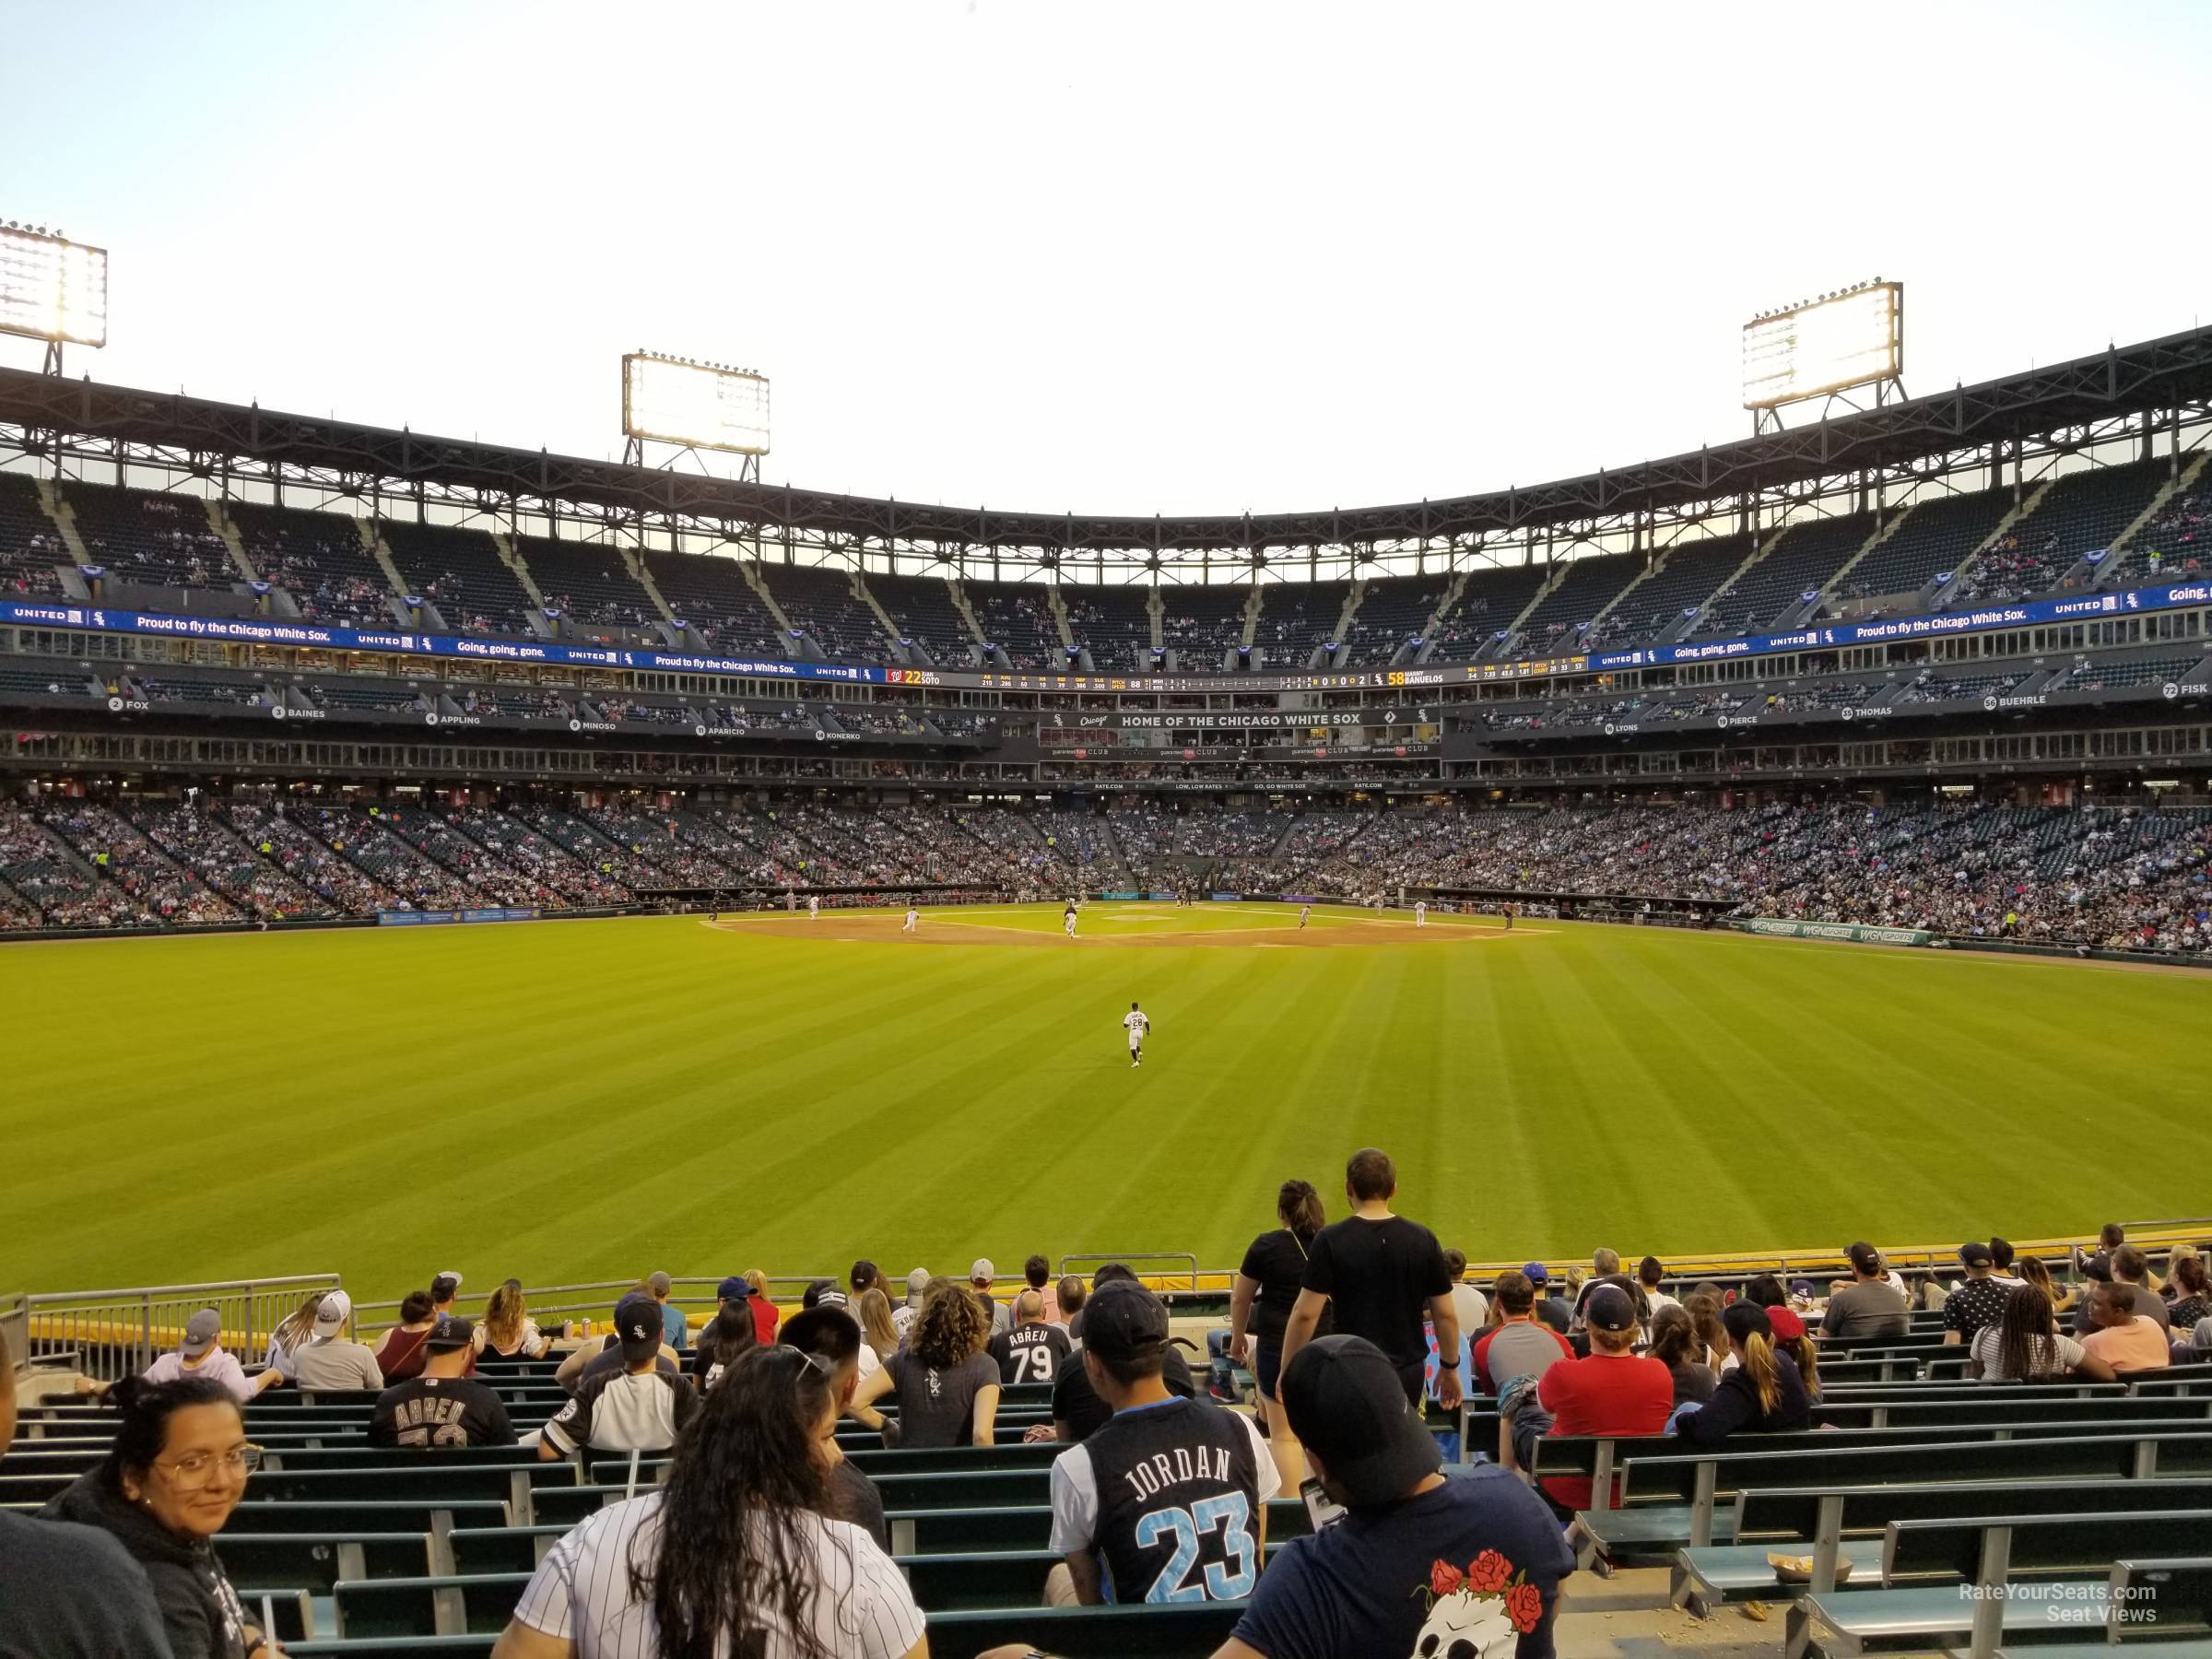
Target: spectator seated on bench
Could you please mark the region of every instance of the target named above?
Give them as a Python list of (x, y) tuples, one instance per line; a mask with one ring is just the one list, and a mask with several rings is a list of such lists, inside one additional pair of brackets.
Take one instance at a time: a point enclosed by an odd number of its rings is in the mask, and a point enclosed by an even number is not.
[(538, 1455), (548, 1460), (572, 1456), (584, 1446), (602, 1451), (651, 1452), (671, 1448), (699, 1406), (700, 1394), (677, 1371), (663, 1365), (665, 1324), (659, 1304), (647, 1295), (631, 1295), (616, 1309), (615, 1332), (619, 1364), (604, 1369), (589, 1368), (575, 1395), (547, 1422), (538, 1439)]
[(476, 1340), (476, 1325), (469, 1319), (442, 1314), (425, 1340), (421, 1372), (387, 1388), (378, 1398), (370, 1427), (371, 1444), (382, 1447), (441, 1448), (513, 1445), (516, 1437), (501, 1396), (488, 1385), (467, 1376)]
[(190, 1376), (164, 1382), (127, 1377), (109, 1392), (109, 1403), (121, 1414), (111, 1454), (43, 1509), (41, 1517), (91, 1527), (111, 1535), (138, 1564), (158, 1605), (171, 1652), (182, 1655), (252, 1655), (265, 1637), (251, 1622), (212, 1543), (238, 1507), (261, 1451), (247, 1440), (240, 1405), (218, 1381)]
[[(818, 1650), (859, 1659), (909, 1659), (927, 1653), (922, 1615), (896, 1566), (861, 1529), (828, 1517), (830, 1488), (816, 1448), (833, 1430), (841, 1405), (834, 1370), (818, 1356), (787, 1347), (760, 1347), (742, 1356), (709, 1394), (682, 1440), (664, 1488), (601, 1510), (556, 1546), (534, 1576), (495, 1652), (500, 1659), (567, 1659), (578, 1652), (577, 1631), (592, 1631), (594, 1651), (703, 1655), (718, 1652), (783, 1651), (775, 1630), (805, 1630)], [(661, 1335), (657, 1309), (640, 1342), (648, 1371)]]
[(1279, 1386), (1286, 1415), (1325, 1495), (1347, 1512), (1335, 1525), (1288, 1543), (1268, 1567), (1222, 1653), (1228, 1659), (1395, 1659), (1407, 1654), (1445, 1653), (1460, 1641), (1476, 1653), (1548, 1628), (1571, 1557), (1543, 1500), (1494, 1464), (1442, 1471), (1437, 1441), (1405, 1399), (1397, 1370), (1381, 1350), (1359, 1336), (1332, 1335), (1304, 1344), (1284, 1368)]
[[(0, 1512), (0, 1608), (18, 1631), (34, 1633), (39, 1646), (23, 1650), (80, 1659), (169, 1659), (171, 1652), (162, 1616), (143, 1571), (111, 1529), (54, 1522)], [(15, 1389), (0, 1386), (0, 1453), (5, 1452), (13, 1436), (17, 1416)], [(15, 1375), (4, 1333), (0, 1333), (0, 1379)]]

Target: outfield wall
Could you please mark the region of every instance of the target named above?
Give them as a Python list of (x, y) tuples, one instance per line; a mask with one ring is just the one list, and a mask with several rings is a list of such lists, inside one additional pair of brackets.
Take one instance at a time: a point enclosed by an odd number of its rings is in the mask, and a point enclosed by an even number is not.
[(1927, 946), (1935, 936), (1928, 930), (1852, 924), (1829, 924), (1769, 918), (1740, 918), (1731, 920), (1728, 925), (1738, 931), (1772, 936), (1823, 939), (1912, 947)]
[(1943, 934), (1929, 930), (1806, 922), (1768, 918), (1732, 918), (1726, 925), (1736, 931), (1761, 935), (1967, 951), (1995, 955), (2163, 965), (2205, 970), (2212, 969), (2212, 957), (2197, 954), (2140, 951), (2077, 944), (2043, 943), (2015, 939)]

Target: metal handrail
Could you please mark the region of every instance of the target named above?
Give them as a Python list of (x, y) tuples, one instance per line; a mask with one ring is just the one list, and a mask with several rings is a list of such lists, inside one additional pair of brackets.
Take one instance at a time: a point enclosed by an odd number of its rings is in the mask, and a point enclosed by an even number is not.
[[(178, 1341), (192, 1312), (212, 1305), (222, 1314), (222, 1343), (250, 1367), (259, 1362), (271, 1331), (300, 1306), (302, 1291), (342, 1288), (336, 1272), (116, 1289), (0, 1295), (0, 1319), (17, 1371), (65, 1359), (96, 1380), (108, 1381), (144, 1369)], [(1171, 1293), (1226, 1294), (1234, 1285), (1235, 1268), (1203, 1269), (1194, 1252), (1069, 1253), (1059, 1257), (1058, 1274), (1092, 1270), (1110, 1260), (1128, 1264), (1155, 1289)], [(1841, 1251), (1830, 1249), (1680, 1254), (1667, 1260), (1670, 1281), (1771, 1273), (1785, 1277), (1839, 1273), (1845, 1265)], [(598, 1320), (636, 1280), (618, 1279), (530, 1288), (524, 1292), (541, 1323), (567, 1316)], [(2159, 1265), (2171, 1246), (2212, 1237), (2212, 1218), (2124, 1223), (2129, 1235)], [(1888, 1263), (1901, 1270), (1936, 1273), (1957, 1262), (1952, 1244), (1881, 1246)], [(2017, 1253), (2043, 1256), (2055, 1272), (2071, 1277), (2073, 1250), (2096, 1246), (2093, 1237), (2014, 1241)], [(720, 1277), (688, 1276), (672, 1279), (671, 1303), (688, 1312), (712, 1310)], [(356, 1301), (353, 1326), (358, 1336), (395, 1322), (399, 1299)], [(794, 1302), (806, 1286), (823, 1278), (842, 1284), (841, 1274), (770, 1275), (770, 1297)], [(1524, 1264), (1522, 1260), (1470, 1263), (1467, 1276), (1477, 1281)], [(1586, 1263), (1545, 1260), (1555, 1277)], [(904, 1276), (886, 1273), (887, 1294)]]
[[(1116, 1253), (1070, 1253), (1059, 1257), (1058, 1270), (1061, 1277), (1069, 1274), (1079, 1264), (1090, 1264), (1094, 1267), (1110, 1263), (1122, 1263), (1138, 1271), (1140, 1278), (1156, 1289), (1179, 1288), (1196, 1291), (1200, 1288), (1201, 1270), (1195, 1253), (1177, 1252), (1120, 1252)], [(1141, 1270), (1140, 1263), (1187, 1263), (1186, 1284), (1175, 1287), (1154, 1281), (1166, 1279), (1170, 1276), (1157, 1272), (1147, 1274)]]
[[(548, 1317), (602, 1320), (609, 1316), (617, 1301), (641, 1280), (619, 1279), (523, 1288), (531, 1316), (545, 1326)], [(687, 1312), (713, 1312), (722, 1276), (671, 1276), (670, 1304)], [(843, 1284), (841, 1275), (767, 1275), (769, 1300), (796, 1302), (807, 1287), (823, 1278)], [(354, 1312), (358, 1330), (395, 1324), (402, 1297), (355, 1301)], [(476, 1282), (464, 1278), (464, 1299), (477, 1309), (492, 1292), (488, 1287), (478, 1298)]]
[(339, 1289), (339, 1275), (326, 1273), (105, 1290), (35, 1293), (25, 1297), (25, 1359), (50, 1363), (66, 1361), (96, 1381), (106, 1382), (146, 1370), (159, 1354), (175, 1346), (193, 1312), (213, 1306), (221, 1317), (220, 1343), (248, 1366), (258, 1365), (270, 1335), (281, 1321), (298, 1310), (306, 1291)]
[(0, 1293), (0, 1336), (11, 1359), (11, 1372), (18, 1377), (30, 1368), (29, 1335), (29, 1297), (23, 1292)]

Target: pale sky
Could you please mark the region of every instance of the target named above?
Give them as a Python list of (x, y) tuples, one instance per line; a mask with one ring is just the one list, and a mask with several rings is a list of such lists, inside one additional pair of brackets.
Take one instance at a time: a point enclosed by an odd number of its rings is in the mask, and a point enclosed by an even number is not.
[[(595, 456), (619, 453), (618, 356), (635, 347), (758, 367), (774, 381), (772, 483), (1038, 512), (1229, 512), (1353, 507), (1536, 482), (1742, 437), (1737, 328), (1754, 312), (1878, 275), (1906, 282), (1906, 387), (1916, 394), (2192, 326), (2207, 312), (2212, 227), (2202, 195), (2202, 67), (2212, 61), (2212, 8), (2202, 5), (1646, 6), (957, 4), (121, 5), (88, 0), (11, 16), (0, 124), (0, 217), (54, 227), (112, 250), (111, 347), (68, 364), (105, 380)], [(0, 362), (35, 367), (35, 345), (0, 337)]]

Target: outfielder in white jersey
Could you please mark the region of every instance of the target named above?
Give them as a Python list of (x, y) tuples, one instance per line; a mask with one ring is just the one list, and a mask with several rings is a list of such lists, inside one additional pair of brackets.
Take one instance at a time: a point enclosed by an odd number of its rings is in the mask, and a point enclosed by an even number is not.
[(1428, 907), (1425, 901), (1417, 900), (1414, 907), (1416, 926), (1420, 927), (1425, 926)]
[(807, 900), (807, 909), (810, 919), (818, 919), (819, 899), (818, 895), (809, 895)]
[(1143, 1041), (1150, 1028), (1149, 1018), (1140, 1009), (1137, 1003), (1133, 1001), (1129, 1014), (1124, 1017), (1123, 1023), (1126, 1029), (1133, 1066), (1141, 1065), (1141, 1053)]
[(1064, 911), (1064, 932), (1072, 941), (1076, 936), (1077, 912), (1072, 900)]
[(910, 905), (906, 911), (902, 932), (912, 934), (917, 933), (919, 915), (918, 909)]

